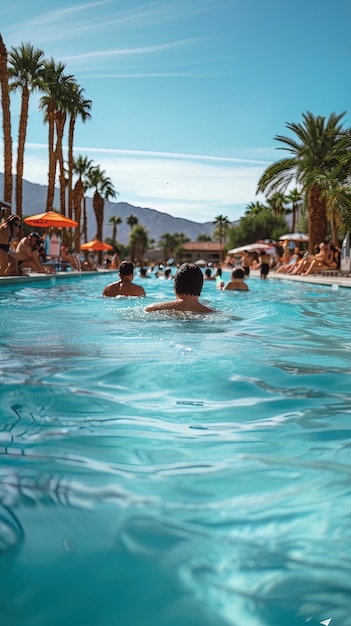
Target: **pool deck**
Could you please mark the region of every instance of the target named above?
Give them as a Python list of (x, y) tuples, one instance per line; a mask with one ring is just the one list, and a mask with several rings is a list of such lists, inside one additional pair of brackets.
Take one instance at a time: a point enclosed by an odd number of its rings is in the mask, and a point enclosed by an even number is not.
[(30, 275), (22, 276), (0, 276), (0, 287), (6, 285), (28, 284), (32, 283), (45, 282), (55, 279), (62, 279), (79, 278), (89, 276), (93, 276), (102, 274), (111, 275), (111, 279), (119, 270), (99, 270), (97, 271), (85, 271), (81, 272), (77, 271), (71, 271), (57, 272), (52, 274), (46, 273), (45, 274), (32, 272)]
[[(267, 280), (273, 279), (315, 284), (330, 286), (336, 286), (346, 288), (351, 288), (351, 275), (344, 275), (346, 276), (339, 275), (325, 276), (317, 274), (305, 276), (287, 274), (270, 271)], [(260, 278), (260, 274), (259, 270), (250, 271), (250, 275)]]
[[(32, 273), (28, 276), (0, 276), (0, 287), (6, 285), (28, 284), (49, 281), (53, 279), (63, 279), (78, 278), (92, 276), (103, 274), (108, 275), (113, 279), (118, 270), (100, 270), (96, 271), (83, 271), (85, 272), (72, 271), (58, 272), (54, 274), (46, 274)], [(351, 288), (351, 275), (344, 276), (340, 275), (334, 276), (324, 276), (316, 274), (307, 276), (291, 275), (270, 271), (267, 281), (273, 279), (307, 283), (331, 286), (336, 286), (346, 288)], [(250, 276), (260, 278), (259, 270), (250, 271)]]

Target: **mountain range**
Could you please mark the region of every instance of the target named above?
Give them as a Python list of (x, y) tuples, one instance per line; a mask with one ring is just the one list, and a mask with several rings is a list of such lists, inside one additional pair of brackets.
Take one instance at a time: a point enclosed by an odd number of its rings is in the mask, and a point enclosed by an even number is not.
[[(108, 223), (110, 216), (118, 215), (123, 221), (118, 227), (117, 238), (120, 243), (128, 245), (130, 228), (126, 222), (127, 218), (132, 214), (136, 216), (140, 225), (144, 226), (150, 239), (154, 239), (156, 245), (164, 233), (184, 233), (191, 241), (195, 241), (199, 235), (204, 234), (212, 236), (215, 226), (210, 222), (200, 223), (186, 219), (174, 217), (168, 214), (150, 208), (134, 206), (126, 202), (109, 202), (105, 201), (103, 233), (103, 238), (112, 236), (112, 225)], [(44, 212), (46, 208), (47, 186), (36, 184), (23, 180), (23, 215), (28, 216)], [(92, 205), (92, 198), (87, 197), (88, 239), (93, 239), (96, 235), (96, 220)], [(55, 188), (54, 209), (60, 210), (59, 188)], [(13, 207), (15, 207), (15, 180), (14, 178), (13, 191)], [(4, 176), (0, 172), (0, 189), (4, 184)]]

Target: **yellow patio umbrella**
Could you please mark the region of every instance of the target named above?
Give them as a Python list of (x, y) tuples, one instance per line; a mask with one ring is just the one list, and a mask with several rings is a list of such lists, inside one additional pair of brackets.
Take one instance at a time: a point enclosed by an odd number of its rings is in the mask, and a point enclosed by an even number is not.
[(112, 250), (113, 248), (114, 247), (106, 243), (96, 239), (95, 239), (81, 245), (80, 249), (84, 251), (105, 251)]

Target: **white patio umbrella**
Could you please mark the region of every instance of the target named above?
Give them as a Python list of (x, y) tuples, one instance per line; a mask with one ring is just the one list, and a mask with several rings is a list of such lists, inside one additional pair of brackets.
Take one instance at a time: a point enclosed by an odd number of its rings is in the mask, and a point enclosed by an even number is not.
[(253, 251), (257, 251), (264, 250), (268, 248), (269, 244), (255, 243), (251, 243), (253, 244), (249, 244), (235, 248), (232, 249), (228, 251), (228, 254), (236, 254), (242, 252), (246, 250), (249, 252)]
[(296, 242), (307, 242), (309, 241), (309, 237), (305, 234), (300, 232), (295, 232), (291, 233), (288, 233), (284, 234), (279, 237), (279, 240), (286, 240)]

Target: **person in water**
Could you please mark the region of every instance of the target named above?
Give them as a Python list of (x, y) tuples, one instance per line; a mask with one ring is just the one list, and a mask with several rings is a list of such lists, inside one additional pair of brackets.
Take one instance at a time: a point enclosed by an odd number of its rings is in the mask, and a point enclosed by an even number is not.
[(239, 267), (232, 272), (230, 281), (225, 285), (224, 290), (242, 290), (247, 291), (249, 290), (248, 286), (244, 281), (246, 273), (244, 268)]
[(168, 302), (161, 302), (149, 305), (145, 309), (146, 312), (159, 311), (167, 311), (171, 310), (178, 311), (189, 311), (201, 313), (210, 313), (216, 311), (199, 302), (199, 297), (201, 293), (203, 285), (203, 275), (201, 270), (197, 265), (189, 263), (183, 263), (177, 271), (174, 278), (174, 288), (176, 299)]
[(142, 286), (137, 285), (133, 283), (134, 271), (134, 264), (131, 262), (123, 261), (119, 268), (119, 272), (120, 280), (112, 283), (105, 287), (102, 295), (107, 297), (126, 296), (145, 296), (145, 292)]

